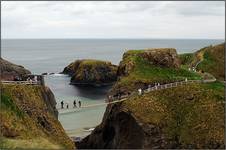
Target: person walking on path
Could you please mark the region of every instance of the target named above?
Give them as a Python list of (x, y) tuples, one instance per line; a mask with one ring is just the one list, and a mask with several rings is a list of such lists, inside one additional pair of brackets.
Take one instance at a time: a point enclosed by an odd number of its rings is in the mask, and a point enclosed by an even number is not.
[(149, 93), (151, 89), (151, 85), (149, 83), (148, 87), (148, 91)]
[(66, 107), (68, 110), (69, 106), (68, 103), (67, 103)]
[(111, 102), (112, 100), (112, 96), (110, 94), (108, 97), (108, 102)]
[(142, 95), (142, 89), (140, 87), (138, 90), (138, 94), (141, 95)]
[(76, 101), (75, 99), (73, 102), (74, 108), (77, 108)]
[(77, 102), (79, 103), (79, 107), (81, 107), (81, 101)]
[(65, 102), (61, 101), (61, 109), (65, 108), (64, 107), (64, 103)]

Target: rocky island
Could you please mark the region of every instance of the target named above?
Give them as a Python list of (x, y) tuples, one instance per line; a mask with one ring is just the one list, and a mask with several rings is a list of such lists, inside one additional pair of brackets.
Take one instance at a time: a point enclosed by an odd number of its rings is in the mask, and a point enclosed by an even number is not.
[[(207, 83), (191, 83), (172, 88), (153, 91), (142, 95), (136, 95), (128, 97), (126, 101), (108, 105), (105, 112), (102, 122), (95, 129), (92, 133), (80, 142), (77, 143), (77, 147), (82, 149), (87, 148), (91, 149), (95, 148), (100, 149), (106, 148), (110, 149), (123, 148), (127, 149), (136, 148), (156, 149), (171, 148), (200, 148), (221, 149), (225, 148), (224, 139), (225, 128), (224, 121), (224, 85), (221, 78), (217, 77), (219, 79), (215, 82)], [(215, 53), (214, 49), (218, 49), (222, 53), (224, 53), (224, 44), (220, 45), (208, 47), (208, 50), (204, 56), (202, 62), (197, 61), (197, 52), (193, 54), (189, 54), (189, 59), (184, 55), (177, 55), (176, 51), (172, 49), (131, 50), (125, 53), (121, 62), (118, 68), (118, 79), (110, 91), (109, 95), (125, 94), (135, 91), (139, 88), (144, 88), (148, 85), (153, 85), (156, 83), (166, 83), (185, 79), (194, 80), (198, 80), (202, 79), (202, 72), (199, 67), (204, 69), (211, 68), (211, 63), (206, 63), (210, 61), (217, 64), (219, 60), (223, 61), (222, 57), (216, 58), (211, 52)], [(197, 66), (197, 72), (188, 70), (188, 67)], [(222, 69), (219, 74), (223, 74), (224, 68), (220, 68)], [(164, 56), (167, 58), (160, 58)]]
[(85, 59), (83, 60), (77, 60), (65, 67), (62, 73), (65, 74), (67, 74), (71, 76), (71, 84), (79, 85), (83, 85), (102, 86), (111, 84), (117, 80), (117, 66), (110, 63), (111, 62), (96, 60), (89, 59)]

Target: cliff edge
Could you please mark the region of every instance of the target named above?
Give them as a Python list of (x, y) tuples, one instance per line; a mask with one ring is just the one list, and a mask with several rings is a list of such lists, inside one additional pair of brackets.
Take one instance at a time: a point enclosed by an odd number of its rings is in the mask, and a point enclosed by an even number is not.
[(29, 74), (31, 74), (31, 72), (23, 67), (24, 66), (14, 64), (8, 61), (1, 58), (0, 59), (0, 80), (15, 80), (13, 79), (17, 76), (23, 76)]
[(63, 128), (57, 118), (57, 112), (55, 108), (55, 100), (50, 90), (44, 86), (38, 85), (28, 85), (13, 84), (9, 85), (1, 85), (1, 101), (0, 108), (1, 106), (0, 119), (1, 117), (0, 126), (1, 131), (0, 134), (0, 140), (1, 138), (0, 147), (2, 148), (15, 149), (13, 148), (40, 149), (73, 149), (74, 145), (70, 139), (66, 134)]

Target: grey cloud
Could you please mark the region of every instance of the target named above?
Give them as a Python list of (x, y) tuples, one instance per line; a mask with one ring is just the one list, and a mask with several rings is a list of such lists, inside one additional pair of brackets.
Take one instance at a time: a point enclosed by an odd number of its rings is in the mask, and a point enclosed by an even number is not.
[(215, 16), (224, 15), (224, 2), (222, 1), (217, 1), (219, 2), (213, 1), (201, 1), (193, 2), (188, 2), (184, 1), (186, 2), (181, 2), (177, 4), (170, 5), (168, 6), (172, 8), (170, 9), (175, 9), (176, 13), (180, 14), (178, 15), (191, 16)]
[[(224, 37), (224, 9), (224, 2), (191, 2), (159, 1), (139, 1), (129, 2), (122, 1), (118, 2), (108, 1), (104, 2), (100, 1), (96, 2), (86, 1), (87, 2), (77, 1), (75, 2), (63, 1), (31, 2), (26, 1), (20, 2), (8, 2), (4, 1), (2, 9), (2, 30), (3, 31), (2, 37), (11, 37), (26, 36), (34, 38), (38, 36), (49, 36), (43, 38), (52, 38), (57, 36), (61, 38), (65, 38), (69, 35), (73, 38), (88, 37), (104, 38), (119, 37), (129, 37), (131, 34), (138, 37), (153, 37), (151, 38), (162, 36), (163, 39), (165, 35), (173, 38), (190, 36), (188, 38), (201, 36), (206, 37)], [(20, 31), (21, 28), (28, 29), (30, 32), (23, 35), (18, 35), (16, 31)], [(213, 20), (207, 24), (206, 24), (209, 20)], [(41, 35), (39, 33), (47, 33)], [(180, 33), (178, 30), (180, 27)]]

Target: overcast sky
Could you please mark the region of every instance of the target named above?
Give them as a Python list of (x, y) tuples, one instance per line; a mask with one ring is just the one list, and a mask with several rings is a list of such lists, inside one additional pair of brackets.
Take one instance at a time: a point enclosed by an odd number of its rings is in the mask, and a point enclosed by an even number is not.
[(20, 2), (4, 1), (2, 4), (1, 24), (2, 38), (203, 38), (224, 39), (225, 35), (225, 1), (220, 1), (193, 2), (183, 1), (179, 2), (173, 1), (151, 1), (141, 2), (137, 1), (131, 2), (86, 2), (72, 2), (66, 1), (58, 2), (54, 1), (44, 2), (32, 2), (26, 1)]

